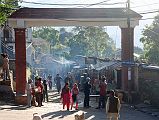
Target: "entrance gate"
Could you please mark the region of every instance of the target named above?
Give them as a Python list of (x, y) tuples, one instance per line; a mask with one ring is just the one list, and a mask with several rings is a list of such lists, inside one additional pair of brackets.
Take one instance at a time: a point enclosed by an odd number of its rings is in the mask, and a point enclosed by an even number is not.
[[(119, 26), (121, 29), (121, 43), (122, 53), (121, 55), (122, 61), (133, 61), (134, 43), (134, 30), (135, 26), (139, 24), (139, 20), (143, 17), (139, 14), (131, 10), (128, 11), (126, 8), (20, 8), (20, 9), (16, 11), (8, 18), (9, 26), (13, 28), (14, 28), (15, 34), (15, 42), (16, 64), (16, 93), (17, 95), (21, 95), (25, 93), (26, 77), (26, 41), (25, 32), (26, 28), (38, 26)], [(124, 66), (122, 68), (122, 89), (127, 91), (128, 87), (128, 67)], [(127, 20), (129, 16), (130, 18), (130, 28), (128, 28)], [(128, 34), (128, 30), (129, 32), (131, 34)]]

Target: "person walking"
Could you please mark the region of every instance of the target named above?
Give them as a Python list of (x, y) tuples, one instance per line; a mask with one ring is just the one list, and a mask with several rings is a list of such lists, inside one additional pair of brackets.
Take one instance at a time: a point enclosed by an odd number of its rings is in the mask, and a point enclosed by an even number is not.
[(72, 98), (71, 109), (72, 111), (73, 104), (76, 103), (76, 105), (75, 109), (78, 110), (78, 97), (79, 91), (77, 83), (75, 83), (72, 89)]
[(62, 78), (58, 73), (54, 79), (58, 93), (60, 93), (61, 88), (61, 84)]
[(98, 107), (95, 109), (105, 108), (106, 94), (107, 85), (105, 76), (103, 76), (101, 81), (99, 85), (100, 90), (99, 93), (100, 94)]
[(61, 95), (61, 99), (63, 104), (63, 108), (64, 110), (66, 105), (67, 106), (67, 110), (69, 110), (70, 106), (71, 96), (69, 85), (68, 83), (65, 83), (65, 85), (62, 89)]
[(120, 102), (119, 98), (115, 96), (115, 94), (114, 90), (111, 90), (110, 93), (110, 95), (107, 100), (106, 106), (106, 110), (107, 120), (118, 120), (119, 118), (119, 114), (121, 105)]
[(89, 104), (90, 96), (89, 98), (91, 86), (90, 83), (90, 78), (88, 76), (86, 79), (86, 83), (84, 85), (84, 96), (85, 94), (84, 99), (84, 106), (85, 108), (89, 108), (90, 107)]
[(50, 73), (47, 78), (48, 78), (48, 80), (49, 90), (52, 90), (52, 77)]
[(48, 94), (47, 87), (46, 80), (43, 80), (43, 88), (44, 86), (43, 91), (43, 100), (45, 103), (45, 98), (48, 103)]

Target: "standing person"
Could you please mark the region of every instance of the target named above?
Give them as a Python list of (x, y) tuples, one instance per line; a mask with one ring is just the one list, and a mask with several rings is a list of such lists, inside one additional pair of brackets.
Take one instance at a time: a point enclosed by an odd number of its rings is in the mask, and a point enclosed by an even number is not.
[(99, 93), (100, 95), (99, 100), (99, 104), (97, 108), (95, 109), (105, 108), (106, 92), (107, 86), (107, 85), (105, 76), (103, 76), (101, 81), (99, 85), (100, 90)]
[(48, 77), (49, 90), (53, 89), (52, 88), (52, 77), (50, 73)]
[(44, 86), (43, 91), (43, 100), (45, 103), (45, 98), (48, 103), (48, 94), (46, 81), (45, 79), (43, 82), (43, 88)]
[(66, 78), (65, 77), (64, 82), (69, 84), (71, 77), (70, 72), (68, 72)]
[(3, 80), (5, 80), (10, 79), (9, 68), (9, 59), (7, 54), (5, 53), (1, 54), (1, 55), (3, 58), (3, 66), (2, 64), (3, 72)]
[(73, 104), (76, 103), (76, 105), (75, 109), (78, 110), (78, 97), (79, 91), (77, 83), (75, 83), (72, 89), (72, 100), (71, 109), (72, 111)]
[(113, 120), (111, 119), (115, 120), (118, 120), (119, 116), (120, 108), (121, 106), (119, 98), (115, 96), (115, 94), (114, 90), (111, 90), (110, 93), (110, 95), (107, 100), (106, 107), (107, 120)]
[(38, 103), (39, 108), (40, 107), (44, 105), (42, 105), (43, 96), (43, 92), (42, 94), (43, 90), (43, 86), (41, 82), (41, 78), (40, 77), (37, 81), (36, 86), (37, 87), (36, 90), (37, 88), (36, 93), (36, 100)]
[(36, 100), (35, 87), (33, 83), (31, 85), (31, 89), (32, 101), (32, 105), (37, 106)]
[(27, 103), (28, 107), (31, 107), (32, 95), (32, 87), (31, 83), (32, 85), (32, 81), (33, 80), (29, 79), (26, 86), (27, 94)]
[(66, 82), (64, 83), (68, 83), (70, 88), (72, 89), (73, 80), (70, 72), (69, 73), (68, 71), (67, 76), (64, 81)]
[(62, 78), (58, 73), (54, 79), (58, 93), (60, 93), (61, 88), (61, 84)]
[(63, 104), (63, 109), (65, 109), (65, 104), (67, 106), (67, 110), (69, 110), (70, 105), (71, 95), (69, 85), (68, 83), (65, 83), (65, 86), (62, 88), (61, 97)]
[(86, 83), (84, 85), (84, 96), (85, 94), (84, 99), (84, 106), (85, 108), (89, 108), (90, 107), (89, 104), (90, 96), (89, 98), (91, 86), (90, 83), (90, 78), (88, 76), (86, 79)]

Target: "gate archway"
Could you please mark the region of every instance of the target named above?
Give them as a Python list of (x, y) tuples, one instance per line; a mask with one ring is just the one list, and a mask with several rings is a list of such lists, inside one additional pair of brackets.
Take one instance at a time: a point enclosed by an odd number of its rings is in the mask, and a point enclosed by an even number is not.
[[(122, 52), (121, 57), (122, 61), (133, 61), (134, 35), (134, 30), (135, 26), (139, 24), (139, 20), (143, 17), (139, 14), (131, 10), (130, 9), (128, 13), (128, 9), (124, 8), (20, 8), (20, 9), (14, 12), (8, 19), (9, 24), (13, 29), (14, 27), (15, 35), (15, 39), (16, 67), (16, 93), (19, 94), (24, 94), (25, 92), (26, 78), (26, 47), (25, 42), (26, 44), (25, 32), (26, 28), (30, 27), (41, 26), (119, 26), (121, 29), (121, 44)], [(128, 88), (128, 68), (123, 66), (122, 69), (122, 86), (123, 90), (127, 90)], [(130, 28), (128, 28), (127, 20), (129, 16), (130, 20)], [(129, 36), (128, 32), (129, 30), (130, 34)]]

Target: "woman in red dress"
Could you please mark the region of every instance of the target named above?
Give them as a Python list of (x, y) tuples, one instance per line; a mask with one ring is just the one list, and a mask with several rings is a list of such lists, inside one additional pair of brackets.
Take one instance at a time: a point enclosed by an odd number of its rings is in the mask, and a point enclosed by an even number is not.
[(76, 103), (76, 105), (75, 109), (78, 110), (78, 98), (79, 90), (77, 84), (75, 83), (72, 89), (72, 99), (71, 110), (72, 108), (74, 103)]
[(67, 110), (69, 110), (71, 98), (71, 95), (70, 90), (68, 86), (69, 86), (68, 83), (65, 83), (65, 85), (62, 90), (61, 97), (63, 104), (63, 109), (65, 109), (65, 104), (67, 106)]

